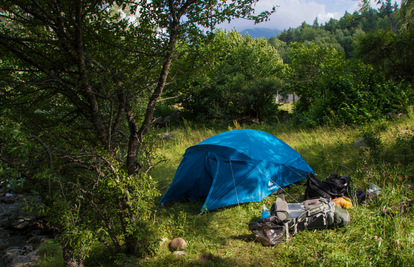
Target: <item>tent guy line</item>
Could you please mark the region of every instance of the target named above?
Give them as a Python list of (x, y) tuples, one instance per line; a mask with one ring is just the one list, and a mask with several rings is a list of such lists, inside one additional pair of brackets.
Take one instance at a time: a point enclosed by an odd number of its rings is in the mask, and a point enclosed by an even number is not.
[[(258, 168), (257, 168), (259, 171), (260, 172), (264, 175), (272, 182), (278, 186), (279, 186), (279, 190), (280, 189), (286, 194), (291, 197), (295, 202), (296, 200), (296, 203), (301, 203), (291, 195), (280, 186), (274, 181), (270, 178), (263, 172)], [(296, 173), (304, 178), (307, 178), (304, 176), (292, 169), (292, 171), (295, 171)], [(291, 169), (288, 165), (284, 165), (286, 166)]]

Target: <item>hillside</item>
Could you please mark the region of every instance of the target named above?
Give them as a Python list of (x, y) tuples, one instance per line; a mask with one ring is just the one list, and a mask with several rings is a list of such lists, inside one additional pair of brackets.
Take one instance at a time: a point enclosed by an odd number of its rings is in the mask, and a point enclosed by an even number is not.
[(267, 39), (271, 37), (276, 37), (280, 32), (281, 34), (282, 30), (275, 29), (261, 28), (257, 28), (253, 29), (246, 29), (240, 32), (240, 34), (248, 34), (253, 38), (259, 38), (263, 37)]

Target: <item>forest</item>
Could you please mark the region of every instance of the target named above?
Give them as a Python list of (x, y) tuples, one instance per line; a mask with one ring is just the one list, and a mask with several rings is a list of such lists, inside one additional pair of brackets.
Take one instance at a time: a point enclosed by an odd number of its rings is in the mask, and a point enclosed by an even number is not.
[[(165, 190), (165, 184), (172, 175), (163, 168), (172, 161), (165, 149), (170, 147), (162, 136), (167, 132), (181, 131), (184, 139), (192, 135), (195, 143), (200, 128), (209, 133), (242, 127), (266, 129), (273, 127), (270, 132), (283, 134), (281, 129), (287, 129), (291, 133), (338, 129), (361, 127), (360, 133), (366, 141), (374, 163), (381, 164), (391, 157), (378, 136), (378, 131), (388, 122), (400, 117), (412, 116), (414, 92), (414, 5), (412, 1), (403, 0), (400, 6), (387, 0), (376, 10), (363, 0), (360, 10), (320, 24), (316, 18), (311, 26), (304, 22), (298, 28), (290, 28), (271, 38), (255, 38), (232, 31), (215, 28), (217, 24), (237, 18), (249, 19), (259, 23), (267, 20), (278, 8), (254, 15), (254, 0), (221, 1), (169, 0), (165, 1), (39, 0), (4, 0), (0, 4), (0, 188), (3, 194), (14, 192), (35, 194), (41, 202), (27, 203), (41, 212), (45, 221), (59, 232), (58, 244), (63, 266), (82, 266), (98, 247), (112, 257), (106, 266), (125, 266), (132, 258), (145, 261), (159, 254), (159, 233), (170, 229), (168, 217), (164, 223), (156, 223), (157, 203)], [(413, 179), (413, 168), (410, 162), (414, 137), (406, 139), (398, 137), (393, 139), (403, 154), (404, 179)], [(276, 94), (284, 95), (294, 93), (301, 98), (287, 111), (275, 99)], [(173, 217), (185, 224), (187, 215), (182, 210)], [(167, 119), (178, 112), (180, 116), (173, 120)], [(222, 262), (226, 266), (234, 266), (235, 262)], [(177, 151), (183, 150), (188, 143), (184, 142)], [(379, 125), (374, 131), (366, 125)], [(320, 151), (319, 157), (329, 153)]]

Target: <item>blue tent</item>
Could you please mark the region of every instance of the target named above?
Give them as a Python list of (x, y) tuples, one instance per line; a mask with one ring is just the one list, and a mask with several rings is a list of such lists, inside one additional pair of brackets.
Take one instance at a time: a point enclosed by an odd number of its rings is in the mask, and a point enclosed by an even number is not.
[(201, 198), (206, 198), (202, 210), (212, 210), (224, 206), (247, 202), (260, 201), (276, 190), (306, 178), (307, 172), (315, 173), (311, 168), (295, 150), (281, 140), (270, 134), (262, 131), (244, 129), (228, 131), (214, 136), (205, 140), (198, 144), (187, 149), (177, 170), (173, 181), (168, 190), (161, 200), (159, 204), (186, 198), (194, 201)]

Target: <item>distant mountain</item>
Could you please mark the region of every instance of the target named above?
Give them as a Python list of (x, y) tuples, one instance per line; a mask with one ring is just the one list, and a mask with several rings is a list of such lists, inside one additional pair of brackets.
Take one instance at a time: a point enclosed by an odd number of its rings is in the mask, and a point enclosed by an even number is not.
[(257, 38), (264, 37), (267, 39), (271, 37), (277, 37), (278, 34), (282, 32), (282, 30), (275, 29), (261, 28), (256, 28), (254, 29), (246, 29), (240, 32), (240, 34), (244, 34), (248, 33), (252, 38)]

